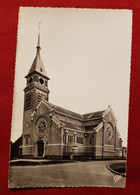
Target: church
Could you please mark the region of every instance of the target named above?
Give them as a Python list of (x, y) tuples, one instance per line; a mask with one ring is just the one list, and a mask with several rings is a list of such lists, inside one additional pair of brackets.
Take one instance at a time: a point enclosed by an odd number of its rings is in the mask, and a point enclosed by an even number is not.
[(41, 47), (40, 46), (40, 33), (38, 36), (37, 50), (35, 58), (28, 73), (25, 77), (27, 81), (26, 86), (24, 90), (24, 107), (23, 122), (22, 143), (20, 147), (21, 155), (24, 158), (43, 158), (64, 159), (62, 158), (71, 159), (121, 159), (123, 154), (122, 150), (122, 140), (120, 136), (119, 132), (117, 128), (117, 121), (115, 116), (110, 106), (105, 110), (89, 113), (83, 114), (83, 115), (66, 109), (53, 104), (49, 102), (49, 90), (48, 86), (49, 78), (44, 67), (40, 54)]

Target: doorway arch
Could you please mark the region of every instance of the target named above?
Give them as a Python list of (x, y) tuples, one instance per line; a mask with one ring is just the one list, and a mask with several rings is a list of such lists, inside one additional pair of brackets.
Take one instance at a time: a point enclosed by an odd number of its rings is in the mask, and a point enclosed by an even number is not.
[(44, 155), (44, 141), (42, 140), (38, 140), (37, 143), (37, 153), (39, 157), (40, 155), (40, 157)]

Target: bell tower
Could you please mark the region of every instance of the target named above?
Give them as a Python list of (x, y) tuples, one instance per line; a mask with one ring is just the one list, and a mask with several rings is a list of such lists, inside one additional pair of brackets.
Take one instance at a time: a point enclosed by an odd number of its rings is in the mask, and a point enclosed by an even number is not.
[(41, 59), (40, 52), (41, 49), (40, 44), (40, 32), (38, 35), (38, 40), (36, 48), (37, 49), (35, 58), (28, 73), (25, 77), (27, 80), (26, 88), (24, 89), (25, 95), (25, 99), (24, 110), (32, 109), (30, 110), (33, 111), (41, 100), (43, 98), (48, 101), (49, 100), (49, 96), (48, 81), (49, 79), (47, 75), (43, 64)]
[(49, 94), (48, 83), (49, 79), (45, 70), (43, 63), (41, 59), (40, 52), (41, 48), (40, 43), (40, 31), (38, 34), (38, 39), (36, 49), (36, 55), (34, 60), (28, 73), (25, 77), (27, 81), (26, 84), (26, 86), (24, 90), (24, 106), (23, 121), (22, 150), (22, 155), (33, 155), (33, 148), (32, 150), (33, 144), (33, 125), (32, 127), (33, 122), (31, 119), (31, 113), (34, 111), (41, 100), (44, 99), (47, 101), (49, 100)]

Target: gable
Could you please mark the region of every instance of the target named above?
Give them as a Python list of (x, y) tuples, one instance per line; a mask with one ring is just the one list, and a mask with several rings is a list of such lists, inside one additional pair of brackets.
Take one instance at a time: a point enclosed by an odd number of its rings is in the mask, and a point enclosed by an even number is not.
[(35, 110), (31, 113), (31, 117), (33, 118), (35, 114), (42, 114), (46, 112), (53, 112), (54, 110), (48, 103), (48, 102), (43, 99), (42, 99), (38, 105), (37, 106)]
[(117, 120), (110, 106), (108, 106), (108, 108), (102, 115), (104, 123), (105, 122), (110, 122), (115, 126), (117, 124)]

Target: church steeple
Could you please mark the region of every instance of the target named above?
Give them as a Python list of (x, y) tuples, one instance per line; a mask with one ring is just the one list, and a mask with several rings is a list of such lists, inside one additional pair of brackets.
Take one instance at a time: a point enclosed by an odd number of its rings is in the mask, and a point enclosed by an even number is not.
[[(49, 100), (49, 92), (50, 92), (48, 88), (48, 81), (49, 79), (46, 72), (45, 68), (41, 59), (40, 52), (41, 48), (40, 43), (40, 31), (39, 29), (37, 44), (36, 49), (37, 49), (35, 58), (28, 73), (25, 77), (27, 80), (27, 84), (24, 90), (25, 94), (25, 110), (29, 110), (30, 109), (33, 111), (42, 99)], [(40, 29), (40, 26), (39, 27)]]
[(41, 47), (40, 44), (40, 22), (39, 25), (38, 39), (36, 48), (37, 50), (35, 58), (27, 75), (25, 78), (27, 78), (35, 72), (36, 72), (47, 78), (49, 81), (49, 78), (48, 77), (42, 61), (40, 54)]

